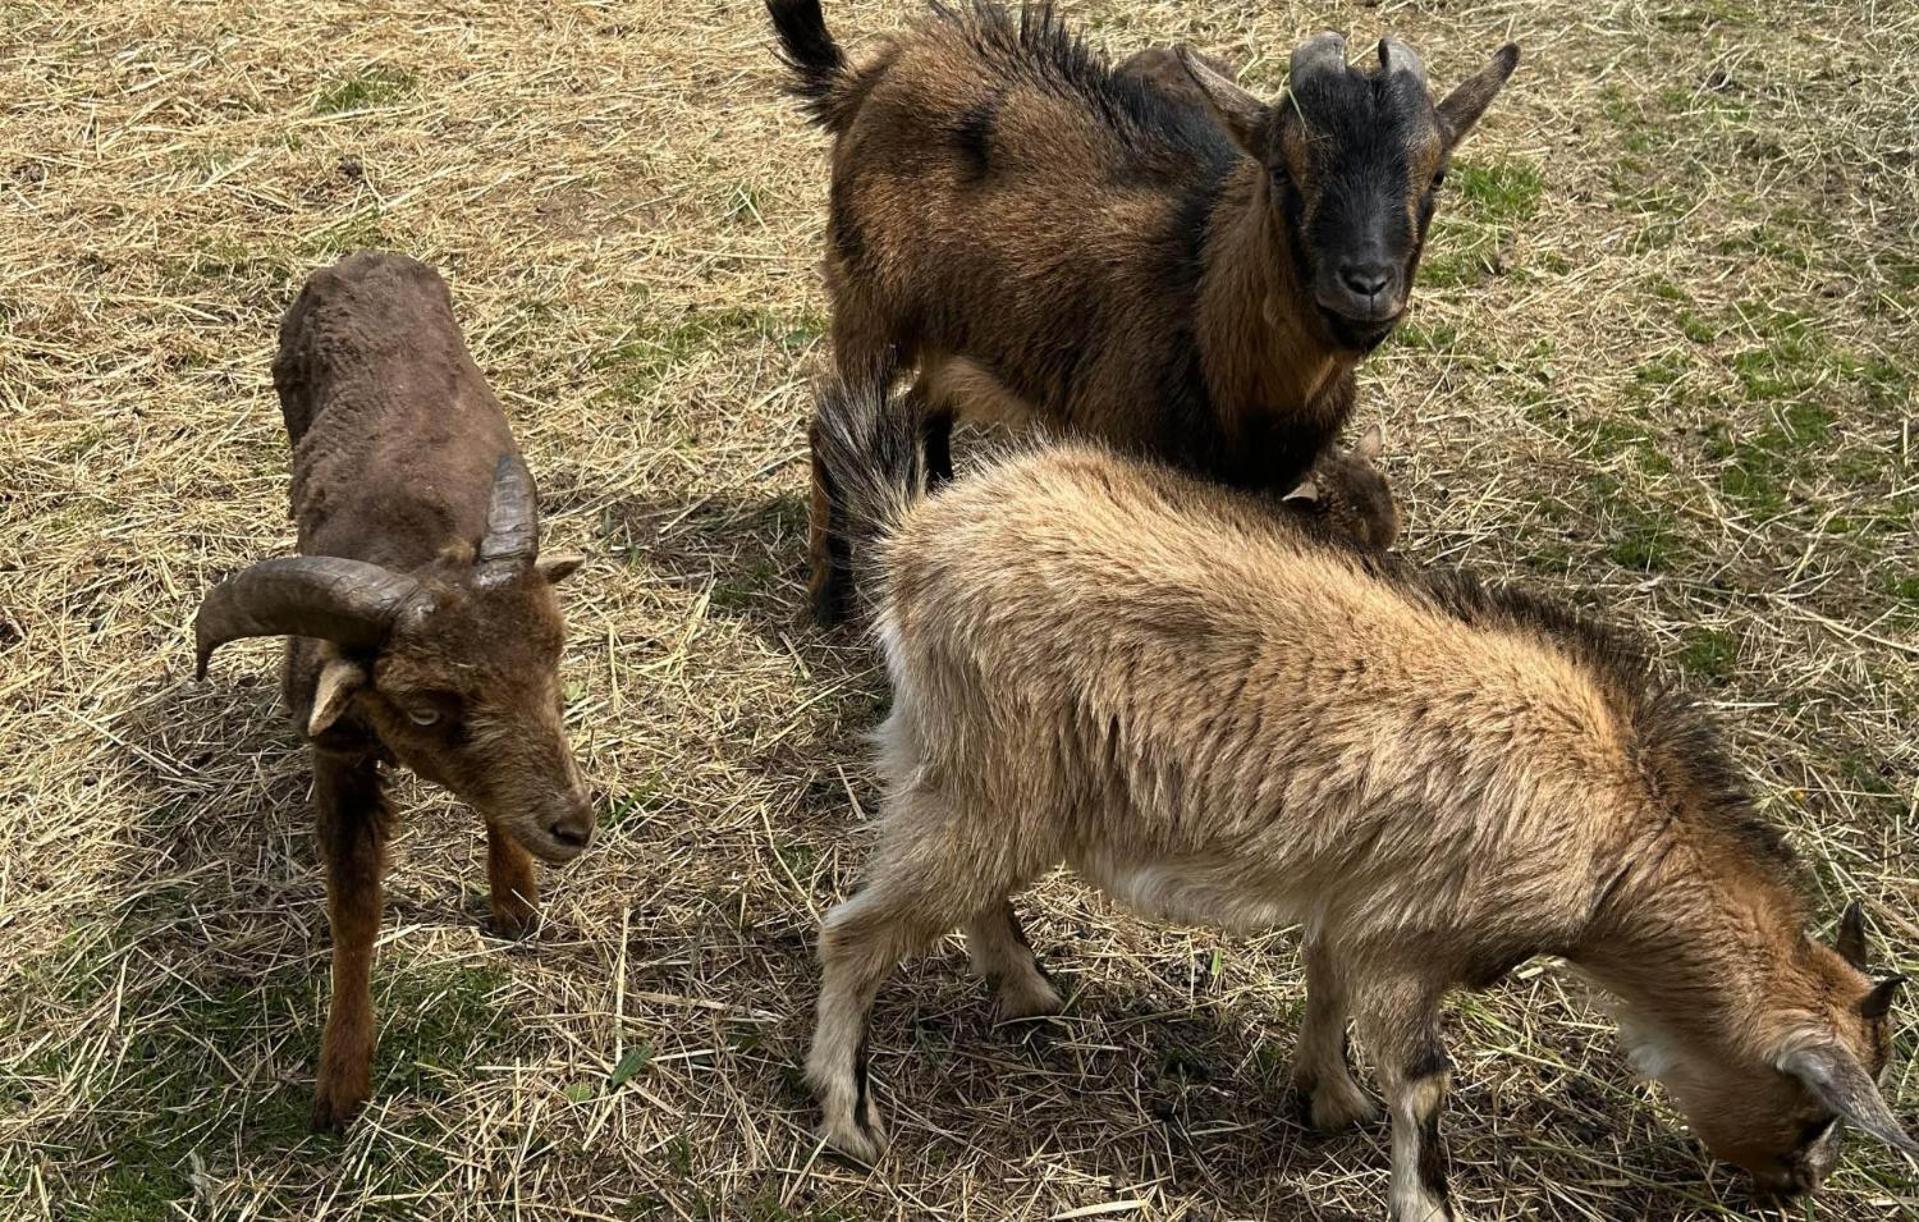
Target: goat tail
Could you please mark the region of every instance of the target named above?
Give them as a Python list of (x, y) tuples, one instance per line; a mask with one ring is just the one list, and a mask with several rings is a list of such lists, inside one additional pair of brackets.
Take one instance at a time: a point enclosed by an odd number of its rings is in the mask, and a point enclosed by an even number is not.
[(826, 25), (820, 0), (764, 0), (782, 46), (779, 57), (796, 76), (787, 91), (802, 100), (804, 108), (817, 124), (836, 134), (843, 130), (852, 110), (847, 88), (855, 75)]
[(893, 390), (894, 370), (888, 365), (858, 378), (830, 377), (820, 385), (810, 438), (816, 470), (833, 502), (838, 525), (854, 544), (854, 587), (870, 595), (886, 542), (927, 495), (929, 483), (924, 441), (927, 422), (924, 396), (913, 392), (897, 393)]

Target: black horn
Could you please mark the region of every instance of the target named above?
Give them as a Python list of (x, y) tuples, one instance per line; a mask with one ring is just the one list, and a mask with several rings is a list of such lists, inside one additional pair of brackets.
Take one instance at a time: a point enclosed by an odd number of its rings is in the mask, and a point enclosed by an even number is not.
[(350, 649), (374, 648), (384, 640), (397, 616), (420, 592), (416, 580), (378, 565), (339, 557), (301, 556), (259, 562), (214, 587), (204, 597), (196, 617), (196, 677), (204, 677), (211, 654), (222, 644), (245, 637), (292, 635), (328, 640)]
[(532, 564), (537, 557), (538, 529), (537, 495), (532, 477), (523, 460), (517, 453), (502, 454), (496, 466), (486, 522), (486, 530), (476, 558), (481, 567), (494, 571), (515, 570)]
[(1332, 31), (1325, 31), (1303, 42), (1291, 54), (1289, 69), (1289, 85), (1300, 83), (1310, 75), (1331, 71), (1343, 71), (1346, 66), (1346, 41), (1343, 35)]

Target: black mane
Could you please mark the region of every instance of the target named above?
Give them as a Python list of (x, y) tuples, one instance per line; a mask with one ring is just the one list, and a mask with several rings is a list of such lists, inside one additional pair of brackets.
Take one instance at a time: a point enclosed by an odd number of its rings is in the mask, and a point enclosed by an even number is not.
[(973, 0), (961, 6), (930, 0), (934, 19), (959, 31), (980, 61), (997, 69), (1007, 77), (1087, 105), (1134, 152), (1146, 155), (1174, 151), (1212, 166), (1228, 166), (1238, 153), (1211, 116), (1187, 103), (1166, 97), (1144, 80), (1120, 73), (1057, 14), (1050, 0), (1022, 5), (1017, 13), (993, 0)]

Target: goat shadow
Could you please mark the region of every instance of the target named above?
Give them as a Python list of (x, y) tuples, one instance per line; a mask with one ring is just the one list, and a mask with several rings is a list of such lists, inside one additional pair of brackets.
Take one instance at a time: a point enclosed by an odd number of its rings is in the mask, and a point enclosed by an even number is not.
[[(279, 698), (279, 642), (223, 650), (206, 682), (190, 679), (190, 656), (156, 680), (108, 724), (114, 740), (110, 783), (121, 785), (128, 817), (116, 830), (116, 878), (101, 884), (114, 906), (87, 915), (100, 968), (86, 972), (71, 1004), (86, 1007), (112, 996), (129, 1049), (114, 1085), (116, 1124), (75, 1136), (74, 1164), (110, 1157), (116, 1174), (87, 1188), (103, 1208), (119, 1199), (157, 1204), (193, 1200), (192, 1160), (201, 1156), (216, 1181), (264, 1161), (299, 1170), (275, 1186), (284, 1195), (322, 1191), (341, 1176), (360, 1176), (341, 1139), (309, 1131), (313, 1076), (330, 993), (325, 883), (314, 845), (308, 757)], [(458, 1089), (444, 1067), (501, 1030), (483, 992), (498, 987), (498, 968), (457, 966), (426, 977), (388, 950), (375, 970), (375, 1002), (382, 1026), (375, 1076), (375, 1100)], [(388, 886), (384, 925), (477, 925), (485, 903), (435, 883)], [(391, 1173), (414, 1154), (396, 1146)], [(47, 1073), (48, 1088), (59, 1089), (61, 1074)], [(405, 820), (411, 793), (395, 803)]]

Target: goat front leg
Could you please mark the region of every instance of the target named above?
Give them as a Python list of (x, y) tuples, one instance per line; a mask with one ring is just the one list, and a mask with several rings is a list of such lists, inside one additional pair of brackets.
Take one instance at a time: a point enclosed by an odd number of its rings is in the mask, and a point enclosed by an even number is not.
[(377, 766), (371, 758), (312, 752), (319, 849), (327, 871), (328, 914), (332, 937), (332, 995), (318, 1067), (311, 1125), (317, 1130), (338, 1130), (349, 1124), (368, 1100), (376, 1033), (370, 989), (371, 967), (381, 919), (390, 816)]
[(519, 938), (532, 931), (539, 917), (539, 895), (533, 860), (529, 852), (507, 833), (489, 824), (487, 830), (489, 896), (494, 927), (501, 937)]
[(1302, 951), (1306, 972), (1308, 993), (1293, 1072), (1293, 1085), (1307, 1100), (1311, 1123), (1321, 1132), (1331, 1132), (1371, 1122), (1379, 1116), (1378, 1107), (1354, 1078), (1349, 1060), (1347, 1032), (1349, 1000), (1346, 978), (1332, 949), (1318, 939), (1308, 941)]
[(1448, 1180), (1448, 1157), (1440, 1131), (1440, 1118), (1450, 1086), (1450, 1064), (1442, 1040), (1438, 1003), (1444, 990), (1409, 981), (1399, 986), (1389, 984), (1363, 998), (1359, 1016), (1360, 1035), (1376, 1060), (1390, 1115), (1392, 1163), (1389, 1214), (1391, 1222), (1461, 1222), (1463, 1216), (1451, 1201)]

